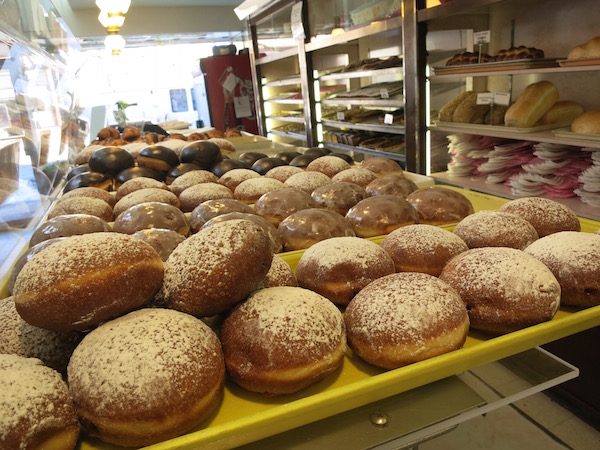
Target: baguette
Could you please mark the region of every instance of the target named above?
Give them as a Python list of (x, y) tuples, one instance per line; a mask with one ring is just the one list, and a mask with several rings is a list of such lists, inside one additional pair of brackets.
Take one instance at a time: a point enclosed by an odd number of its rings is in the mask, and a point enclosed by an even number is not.
[(542, 116), (536, 124), (536, 126), (555, 124), (571, 124), (575, 118), (583, 114), (584, 110), (583, 106), (577, 102), (573, 101), (558, 101)]
[(529, 128), (534, 126), (539, 119), (559, 100), (559, 94), (558, 90), (554, 84), (548, 81), (540, 81), (529, 85), (525, 88), (514, 104), (509, 107), (505, 115), (505, 125), (509, 127)]
[(591, 110), (584, 113), (575, 119), (571, 125), (571, 131), (576, 133), (589, 134), (600, 134), (600, 110)]

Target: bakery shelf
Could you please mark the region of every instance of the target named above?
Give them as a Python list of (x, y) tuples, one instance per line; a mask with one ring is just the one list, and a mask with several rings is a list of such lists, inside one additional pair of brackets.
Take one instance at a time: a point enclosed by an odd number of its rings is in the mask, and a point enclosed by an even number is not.
[(418, 22), (424, 22), (436, 19), (443, 19), (453, 15), (472, 13), (476, 11), (485, 11), (486, 7), (501, 3), (502, 3), (506, 0), (455, 0), (432, 7), (423, 9), (417, 11), (417, 18)]
[(277, 98), (274, 98), (270, 99), (265, 99), (265, 102), (272, 103), (280, 104), (297, 105), (303, 105), (303, 100), (301, 99), (278, 98)]
[(342, 98), (324, 99), (320, 102), (325, 106), (329, 105), (334, 106), (350, 106), (354, 105), (359, 106), (386, 107), (393, 107), (398, 108), (404, 106), (404, 100), (402, 96), (394, 96), (393, 98), (387, 99), (358, 98)]
[(286, 116), (268, 116), (267, 119), (280, 121), (296, 123), (300, 123), (304, 124), (305, 120), (303, 116), (297, 116), (290, 115)]
[(393, 67), (391, 68), (382, 69), (366, 70), (361, 70), (345, 72), (338, 72), (320, 76), (319, 79), (323, 81), (332, 80), (339, 80), (355, 78), (372, 77), (376, 77), (378, 76), (403, 74), (403, 67)]
[(380, 124), (377, 120), (373, 121), (358, 122), (358, 123), (338, 121), (326, 120), (322, 120), (321, 122), (324, 126), (341, 129), (348, 129), (366, 131), (378, 132), (396, 134), (405, 134), (405, 126)]
[[(510, 187), (503, 184), (498, 184), (486, 183), (485, 180), (474, 177), (462, 177), (452, 176), (445, 172), (431, 174), (431, 177), (437, 182), (474, 190), (483, 193), (482, 195), (489, 194), (496, 196), (496, 202), (502, 201), (504, 202), (518, 197), (512, 194)], [(582, 202), (577, 196), (570, 198), (552, 198), (552, 199), (565, 205), (572, 209), (580, 218), (590, 219), (587, 224), (588, 231), (595, 231), (600, 228), (600, 224), (591, 221), (600, 221), (600, 208), (595, 208)], [(473, 193), (470, 195), (477, 195)]]
[(265, 82), (263, 86), (274, 87), (296, 85), (302, 84), (301, 83), (301, 79), (299, 75), (295, 75), (290, 77), (282, 79)]
[(258, 58), (255, 59), (254, 63), (257, 65), (262, 65), (292, 57), (296, 57), (298, 54), (298, 47), (293, 47), (284, 50), (280, 50), (269, 55)]
[(325, 147), (334, 150), (341, 150), (347, 152), (357, 152), (361, 154), (369, 155), (373, 156), (384, 157), (397, 161), (402, 162), (406, 162), (406, 156), (404, 152), (398, 153), (387, 152), (383, 150), (378, 150), (362, 147), (336, 143), (328, 142), (323, 142)]
[(304, 134), (274, 130), (271, 130), (268, 132), (274, 135), (280, 136), (301, 141), (306, 141), (308, 137)]
[(402, 16), (398, 16), (386, 20), (376, 21), (366, 26), (346, 31), (343, 33), (333, 36), (319, 37), (306, 44), (306, 52), (311, 52), (336, 45), (345, 44), (351, 41), (363, 38), (385, 32), (401, 30), (402, 24)]
[(600, 149), (600, 141), (591, 139), (571, 138), (566, 138), (558, 136), (552, 130), (548, 130), (530, 133), (515, 133), (502, 126), (495, 126), (479, 127), (476, 125), (469, 127), (469, 124), (452, 125), (442, 124), (444, 125), (437, 124), (429, 127), (430, 130), (455, 134), (470, 134), (496, 137), (519, 140), (559, 144), (584, 148), (591, 148)]
[(573, 72), (600, 71), (600, 65), (590, 65), (559, 67), (553, 66), (544, 68), (542, 64), (537, 65), (533, 64), (521, 67), (516, 64), (513, 68), (500, 66), (495, 67), (490, 65), (477, 69), (472, 66), (461, 68), (461, 66), (451, 66), (447, 69), (443, 68), (434, 69), (434, 75), (429, 76), (429, 79), (433, 81), (441, 79), (455, 78), (478, 77), (504, 75), (516, 75), (543, 74), (569, 73)]

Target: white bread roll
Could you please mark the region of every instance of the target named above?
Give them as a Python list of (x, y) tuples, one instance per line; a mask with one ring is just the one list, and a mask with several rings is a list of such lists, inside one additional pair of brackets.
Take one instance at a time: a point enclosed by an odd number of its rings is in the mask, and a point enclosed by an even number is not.
[(536, 126), (555, 124), (570, 124), (577, 117), (584, 113), (584, 107), (579, 103), (574, 101), (570, 101), (558, 101), (544, 114), (536, 124)]
[(571, 125), (571, 130), (576, 133), (589, 134), (600, 134), (600, 110), (591, 110), (584, 113), (575, 119)]
[(529, 85), (525, 88), (514, 104), (510, 106), (505, 115), (505, 125), (509, 127), (529, 128), (534, 126), (539, 119), (559, 100), (559, 94), (558, 90), (554, 84), (548, 81), (540, 81)]
[(596, 58), (600, 58), (600, 36), (597, 36), (585, 43), (577, 46), (572, 49), (569, 53), (567, 57), (568, 60), (587, 59)]

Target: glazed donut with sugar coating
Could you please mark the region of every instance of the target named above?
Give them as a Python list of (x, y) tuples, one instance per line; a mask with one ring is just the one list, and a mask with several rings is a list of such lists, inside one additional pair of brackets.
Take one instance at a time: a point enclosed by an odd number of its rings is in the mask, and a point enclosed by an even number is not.
[(389, 254), (394, 262), (396, 272), (413, 272), (426, 273), (433, 276), (439, 276), (445, 265), (455, 256), (467, 250), (468, 246), (461, 238), (449, 231), (436, 226), (425, 224), (413, 224), (396, 229), (386, 236), (381, 243), (381, 247)]
[(149, 229), (143, 229), (132, 234), (132, 236), (141, 240), (151, 245), (157, 252), (160, 256), (163, 262), (166, 261), (172, 252), (179, 244), (185, 240), (185, 237), (181, 234), (173, 230), (160, 228), (151, 228)]
[(185, 212), (191, 212), (200, 204), (206, 201), (211, 200), (225, 198), (233, 198), (233, 193), (229, 188), (217, 183), (200, 183), (185, 189), (179, 196), (181, 210)]
[(79, 426), (78, 417), (67, 385), (59, 373), (43, 364), (38, 358), (28, 358), (11, 354), (0, 354), (0, 405), (2, 405), (2, 415), (0, 419), (0, 449), (37, 449), (70, 450), (75, 448), (79, 435)]
[(304, 252), (300, 258), (296, 268), (296, 275), (299, 286), (312, 290), (324, 296), (334, 303), (340, 305), (347, 305), (358, 292), (372, 281), (395, 272), (394, 262), (387, 252), (378, 245), (368, 240), (356, 237), (338, 237), (317, 242)]
[(304, 171), (303, 169), (295, 166), (283, 165), (285, 166), (281, 166), (275, 167), (269, 170), (263, 177), (276, 179), (284, 183), (291, 176)]
[(196, 165), (196, 169), (184, 173), (173, 180), (169, 187), (172, 193), (178, 196), (186, 189), (194, 185), (204, 183), (216, 183), (220, 180), (213, 173), (207, 170), (201, 170)]
[(304, 209), (313, 208), (317, 206), (315, 201), (311, 195), (301, 190), (292, 188), (285, 188), (265, 193), (255, 202), (254, 209), (255, 213), (271, 223), (277, 228), (281, 221), (296, 212)]
[(329, 300), (312, 291), (296, 287), (285, 286), (262, 289), (255, 292), (226, 318), (221, 329), (221, 337), (226, 366), (229, 374), (234, 381), (245, 389), (267, 395), (290, 394), (317, 383), (338, 369), (342, 365), (346, 347), (346, 336), (342, 314)]
[(406, 200), (400, 197), (392, 195), (380, 195), (378, 196), (365, 198), (349, 209), (345, 217), (347, 221), (351, 224), (357, 236), (367, 238), (388, 234), (400, 227), (412, 224), (418, 223), (418, 214), (414, 207)]
[(118, 233), (133, 234), (141, 230), (153, 228), (160, 228), (172, 230), (177, 232), (183, 236), (187, 237), (190, 232), (190, 225), (188, 220), (184, 213), (178, 208), (170, 204), (158, 202), (145, 202), (132, 206), (119, 215), (113, 223), (113, 230)]
[(103, 189), (95, 187), (81, 187), (65, 193), (58, 199), (59, 202), (69, 198), (76, 197), (88, 197), (97, 198), (103, 200), (107, 203), (113, 208), (116, 202), (115, 196), (111, 193)]
[(262, 176), (255, 171), (248, 168), (237, 168), (229, 171), (224, 174), (219, 178), (218, 182), (229, 189), (234, 193), (238, 185), (247, 180), (250, 179), (260, 178)]
[(491, 334), (502, 334), (518, 330), (533, 325), (551, 320), (554, 316), (560, 304), (561, 289), (557, 280), (550, 270), (540, 261), (521, 250), (503, 247), (485, 247), (469, 250), (458, 255), (448, 262), (440, 275), (440, 279), (446, 282), (456, 290), (464, 302), (468, 310), (472, 328)]
[(311, 195), (315, 201), (317, 206), (323, 208), (331, 210), (345, 216), (349, 209), (355, 205), (360, 201), (368, 197), (366, 190), (354, 183), (344, 182), (332, 182), (314, 190)]
[(330, 179), (335, 182), (342, 181), (355, 183), (363, 188), (366, 188), (366, 186), (377, 178), (377, 174), (367, 169), (359, 167), (353, 167), (339, 172)]
[(509, 201), (499, 208), (500, 211), (512, 213), (518, 215), (529, 222), (536, 230), (540, 238), (556, 232), (565, 231), (581, 231), (581, 225), (579, 220), (575, 213), (568, 207), (554, 200), (541, 197), (526, 197)]
[(344, 318), (346, 326), (349, 346), (359, 357), (373, 365), (387, 369), (394, 369), (446, 353), (461, 348), (465, 342), (469, 329), (469, 318), (463, 303), (457, 293), (447, 284), (435, 277), (421, 273), (396, 273), (373, 281), (357, 294), (346, 308)]
[(590, 233), (571, 231), (564, 231), (551, 234), (539, 239), (526, 248), (525, 252), (539, 260), (547, 266), (559, 282), (561, 289), (561, 305), (587, 307), (600, 305), (600, 235)]
[(434, 187), (421, 188), (409, 194), (406, 199), (411, 203), (418, 213), (419, 223), (425, 223), (435, 225), (440, 225), (454, 223), (458, 222), (474, 212), (474, 208), (471, 202), (466, 196), (459, 192), (444, 187), (432, 186)]
[(225, 370), (221, 346), (215, 333), (202, 321), (184, 313), (168, 309), (144, 308), (107, 322), (87, 334), (73, 354), (68, 367), (68, 380), (71, 392), (82, 423), (90, 435), (95, 436), (106, 442), (129, 447), (147, 446), (181, 435), (201, 424), (217, 407), (223, 393)]
[(306, 249), (318, 242), (334, 237), (352, 236), (356, 235), (352, 226), (342, 215), (334, 211), (318, 208), (308, 208), (292, 214), (282, 221), (277, 228), (283, 244), (284, 250), (287, 251)]
[(404, 172), (401, 166), (395, 161), (388, 158), (380, 157), (371, 157), (363, 160), (359, 165), (360, 168), (367, 169), (375, 173), (379, 176), (396, 175), (402, 176)]
[(160, 189), (169, 190), (169, 187), (163, 182), (153, 178), (147, 177), (138, 177), (127, 180), (119, 186), (116, 192), (116, 202), (129, 194), (140, 189), (149, 188), (153, 188)]
[(467, 216), (458, 223), (454, 229), (453, 232), (465, 242), (469, 248), (492, 247), (507, 247), (520, 249), (522, 250), (538, 239), (538, 234), (534, 227), (527, 221), (519, 216), (514, 214), (502, 211), (483, 210)]
[(69, 237), (42, 250), (26, 263), (16, 279), (13, 295), (17, 310), (24, 320), (32, 325), (56, 331), (86, 331), (105, 321), (140, 307), (152, 299), (161, 287), (163, 276), (163, 263), (157, 252), (148, 244), (125, 234), (101, 232)]
[(367, 185), (365, 189), (370, 196), (383, 195), (396, 195), (405, 198), (411, 193), (417, 190), (418, 188), (417, 184), (408, 178), (398, 175), (388, 175), (384, 176), (380, 176)]
[(241, 182), (234, 190), (234, 198), (248, 204), (253, 204), (264, 194), (278, 189), (282, 189), (285, 187), (284, 183), (272, 178), (260, 177), (258, 178), (251, 178)]
[(286, 187), (299, 189), (309, 194), (309, 195), (317, 188), (328, 184), (332, 182), (331, 178), (325, 174), (320, 172), (302, 172), (293, 175), (286, 179), (284, 183)]
[(274, 253), (279, 253), (282, 249), (283, 246), (281, 238), (277, 228), (269, 222), (260, 216), (259, 216), (253, 212), (249, 213), (239, 212), (232, 212), (219, 215), (208, 221), (204, 224), (202, 228), (206, 228), (218, 223), (231, 220), (239, 220), (241, 219), (248, 220), (260, 226), (267, 235), (271, 243), (272, 249)]
[(205, 317), (226, 312), (255, 290), (268, 272), (273, 258), (272, 244), (266, 232), (256, 223), (242, 219), (224, 221), (210, 226), (206, 226), (197, 233), (184, 241), (172, 252), (165, 264), (163, 291), (166, 302), (172, 308), (200, 317)]
[(233, 212), (238, 212), (250, 214), (254, 214), (254, 210), (248, 205), (236, 199), (224, 198), (216, 199), (208, 200), (195, 207), (193, 211), (191, 212), (189, 220), (191, 229), (193, 233), (197, 232), (203, 227), (205, 223), (217, 216)]
[(114, 218), (116, 219), (125, 211), (133, 206), (143, 203), (150, 202), (157, 202), (169, 204), (179, 208), (180, 206), (180, 202), (177, 196), (168, 190), (153, 188), (144, 188), (132, 192), (123, 197), (117, 202), (113, 211)]
[(29, 243), (31, 247), (47, 240), (62, 237), (67, 237), (75, 235), (80, 235), (97, 232), (110, 232), (111, 228), (108, 222), (96, 216), (88, 214), (70, 214), (66, 215), (60, 215), (50, 219), (40, 225), (33, 233)]
[(276, 254), (273, 257), (271, 266), (267, 274), (258, 287), (259, 289), (280, 286), (290, 286), (297, 287), (298, 283), (296, 275), (290, 266), (283, 258)]
[(56, 203), (49, 212), (47, 218), (49, 220), (60, 216), (76, 214), (83, 214), (95, 216), (106, 222), (112, 221), (113, 213), (113, 208), (102, 199), (90, 197), (71, 197)]
[(343, 159), (336, 156), (326, 155), (325, 156), (319, 157), (315, 159), (309, 163), (305, 170), (309, 172), (312, 171), (320, 172), (326, 175), (331, 178), (340, 171), (349, 169), (351, 165)]

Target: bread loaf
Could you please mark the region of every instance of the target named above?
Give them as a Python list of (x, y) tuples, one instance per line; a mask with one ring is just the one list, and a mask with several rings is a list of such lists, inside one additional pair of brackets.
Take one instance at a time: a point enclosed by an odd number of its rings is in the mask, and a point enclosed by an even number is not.
[(573, 120), (584, 112), (583, 106), (577, 102), (573, 101), (558, 101), (544, 114), (536, 124), (536, 125), (565, 124), (570, 124)]
[(468, 123), (479, 124), (483, 123), (484, 117), (491, 107), (487, 104), (479, 105), (477, 103), (477, 92), (471, 92), (468, 96), (461, 101), (455, 109), (452, 117), (452, 121), (458, 123)]
[(582, 114), (573, 121), (571, 125), (571, 130), (576, 133), (589, 134), (600, 134), (600, 110), (591, 110)]
[(600, 58), (600, 36), (597, 36), (585, 43), (577, 46), (572, 49), (569, 53), (567, 57), (568, 60)]
[(452, 99), (441, 108), (439, 112), (438, 119), (441, 122), (452, 122), (453, 115), (456, 108), (462, 101), (470, 95), (474, 91), (465, 91)]
[(554, 84), (548, 81), (540, 81), (529, 85), (525, 88), (514, 104), (510, 106), (505, 115), (505, 126), (512, 127), (528, 128), (534, 126), (539, 119), (559, 100), (559, 94), (558, 90)]

